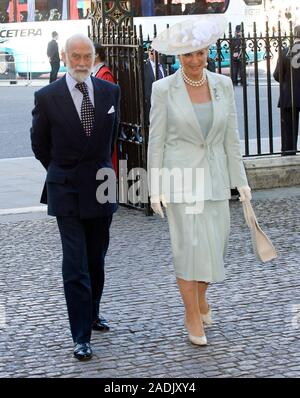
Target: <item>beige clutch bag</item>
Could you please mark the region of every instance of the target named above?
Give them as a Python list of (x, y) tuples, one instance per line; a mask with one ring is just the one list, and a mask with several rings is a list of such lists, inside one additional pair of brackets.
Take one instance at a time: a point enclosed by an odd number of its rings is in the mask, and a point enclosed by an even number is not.
[(242, 202), (244, 214), (245, 219), (248, 226), (250, 228), (253, 248), (256, 256), (260, 261), (265, 262), (269, 261), (277, 257), (276, 251), (272, 243), (265, 233), (262, 230), (259, 225), (254, 212), (251, 204), (249, 200), (247, 200)]

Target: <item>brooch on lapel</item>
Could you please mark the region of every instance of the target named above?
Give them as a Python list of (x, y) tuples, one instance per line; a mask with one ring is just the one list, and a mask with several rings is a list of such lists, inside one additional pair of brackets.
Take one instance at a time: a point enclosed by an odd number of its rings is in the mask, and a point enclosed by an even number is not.
[(218, 101), (220, 100), (220, 97), (218, 93), (217, 88), (213, 88), (214, 96), (217, 102)]

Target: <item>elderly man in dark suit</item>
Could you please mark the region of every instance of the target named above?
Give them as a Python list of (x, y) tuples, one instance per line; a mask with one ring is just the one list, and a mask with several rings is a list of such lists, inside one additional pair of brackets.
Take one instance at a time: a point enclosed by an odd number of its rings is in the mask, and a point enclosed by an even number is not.
[[(67, 74), (61, 79), (35, 93), (35, 105), (31, 133), (32, 148), (35, 155), (47, 170), (46, 182), (42, 196), (41, 203), (48, 203), (48, 214), (56, 217), (61, 237), (63, 253), (63, 263), (62, 267), (64, 288), (72, 336), (75, 344), (74, 355), (79, 361), (93, 357), (90, 342), (92, 329), (101, 331), (110, 329), (107, 321), (99, 317), (99, 308), (104, 282), (104, 261), (109, 243), (109, 230), (113, 215), (117, 207), (116, 201), (99, 198), (98, 192), (104, 182), (115, 193), (115, 181), (111, 158), (117, 134), (119, 118), (119, 87), (112, 83), (91, 77), (95, 55), (93, 44), (89, 38), (78, 33), (67, 40), (63, 59), (67, 67)], [(105, 174), (101, 180), (96, 175), (99, 170)]]
[[(295, 155), (297, 150), (298, 131), (300, 104), (300, 24), (294, 28), (294, 46), (291, 48), (288, 47), (283, 49), (282, 58), (278, 60), (276, 68), (274, 72), (274, 79), (281, 83), (281, 94), (278, 105), (281, 109), (282, 129), (281, 135), (282, 147), (282, 155)], [(295, 117), (294, 124), (293, 121), (293, 112)], [(293, 102), (295, 108), (293, 111)]]

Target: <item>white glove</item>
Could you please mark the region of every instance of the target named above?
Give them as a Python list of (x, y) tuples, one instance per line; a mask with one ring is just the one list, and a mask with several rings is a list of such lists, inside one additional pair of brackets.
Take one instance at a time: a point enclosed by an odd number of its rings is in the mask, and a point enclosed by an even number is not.
[(167, 204), (164, 195), (160, 195), (159, 197), (150, 197), (151, 207), (154, 212), (155, 213), (161, 216), (161, 218), (164, 218), (164, 215), (161, 203), (163, 204), (163, 207), (167, 208)]
[(237, 189), (240, 195), (239, 201), (240, 200), (242, 202), (246, 200), (247, 200), (251, 201), (252, 197), (251, 192), (251, 188), (248, 186), (241, 186), (243, 187), (238, 187)]

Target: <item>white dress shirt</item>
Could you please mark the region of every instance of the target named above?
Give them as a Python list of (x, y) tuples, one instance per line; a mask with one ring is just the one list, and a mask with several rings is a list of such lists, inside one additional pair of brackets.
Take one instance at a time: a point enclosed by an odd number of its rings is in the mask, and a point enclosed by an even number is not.
[(93, 70), (92, 75), (93, 76), (95, 77), (100, 69), (101, 67), (105, 65), (104, 62), (100, 62), (102, 63), (99, 63), (95, 65)]
[[(151, 65), (153, 70), (154, 76), (156, 76), (156, 68), (155, 64), (156, 65), (154, 61), (150, 60)], [(161, 71), (163, 77), (165, 77), (165, 74), (163, 68), (161, 64), (158, 64), (158, 67)]]
[[(66, 77), (66, 82), (71, 95), (80, 119), (81, 119), (81, 107), (83, 98), (83, 94), (75, 87), (78, 82), (67, 72)], [(83, 82), (87, 85), (88, 89), (89, 97), (94, 107), (94, 89), (92, 81), (90, 76)]]

